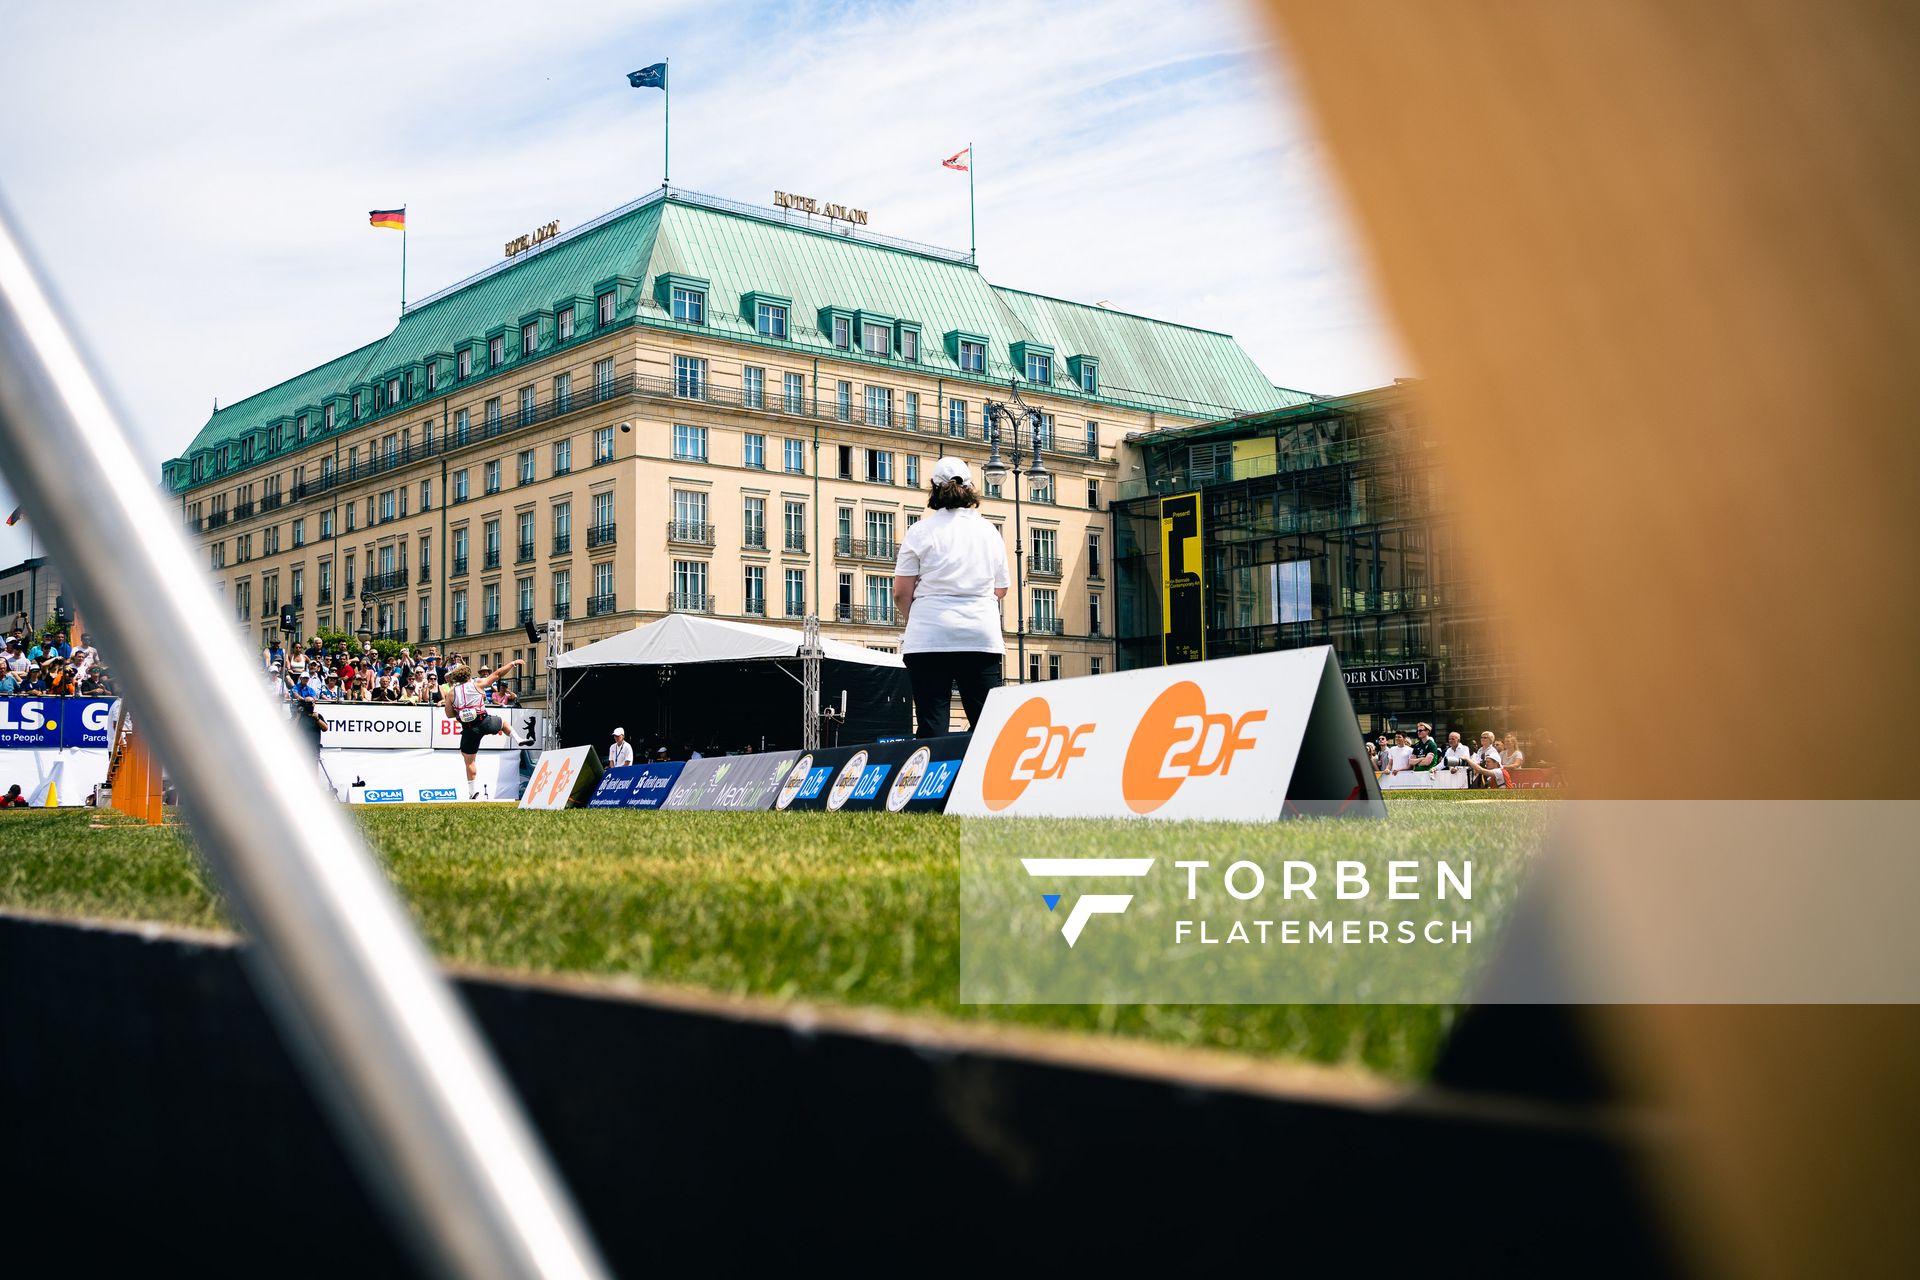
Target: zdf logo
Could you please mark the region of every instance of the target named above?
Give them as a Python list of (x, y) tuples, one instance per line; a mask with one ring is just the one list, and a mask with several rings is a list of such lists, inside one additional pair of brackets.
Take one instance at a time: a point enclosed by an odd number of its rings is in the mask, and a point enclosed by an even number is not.
[(1238, 716), (1208, 711), (1203, 691), (1193, 681), (1180, 681), (1161, 692), (1141, 716), (1126, 753), (1121, 780), (1122, 793), (1131, 811), (1147, 815), (1168, 802), (1189, 778), (1228, 774), (1235, 754), (1257, 746), (1251, 728), (1267, 719), (1267, 709), (1257, 707)]
[(1051, 709), (1045, 698), (1033, 697), (1016, 708), (1002, 728), (987, 759), (982, 779), (982, 797), (989, 810), (1001, 811), (1017, 800), (1031, 782), (1065, 777), (1070, 763), (1086, 754), (1082, 739), (1094, 731), (1093, 723), (1070, 727), (1053, 723)]

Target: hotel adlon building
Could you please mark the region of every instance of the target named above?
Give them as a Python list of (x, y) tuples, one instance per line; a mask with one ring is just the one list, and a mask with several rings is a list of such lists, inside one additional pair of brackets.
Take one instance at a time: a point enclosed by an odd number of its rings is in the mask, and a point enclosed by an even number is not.
[(544, 655), (526, 641), (523, 622), (564, 618), (569, 649), (678, 610), (790, 626), (815, 612), (826, 635), (891, 651), (900, 641), (889, 589), (898, 540), (923, 512), (929, 467), (947, 453), (981, 470), (990, 452), (982, 404), (1008, 398), (1009, 381), (1044, 415), (1038, 438), (1048, 479), (1023, 481), (1018, 546), (1011, 477), (982, 504), (1023, 562), (1027, 671), (1016, 672), (1015, 598), (1005, 601), (1009, 678), (1047, 678), (1113, 670), (1113, 544), (1107, 507), (1127, 469), (1126, 435), (1291, 404), (1229, 336), (990, 284), (969, 255), (899, 241), (802, 215), (665, 189), (514, 255), (407, 308), (390, 334), (217, 411), (162, 475), (239, 625), (270, 640), (290, 606), (303, 636), (331, 628), (450, 648), (488, 665), (524, 656), (534, 697), (545, 693)]

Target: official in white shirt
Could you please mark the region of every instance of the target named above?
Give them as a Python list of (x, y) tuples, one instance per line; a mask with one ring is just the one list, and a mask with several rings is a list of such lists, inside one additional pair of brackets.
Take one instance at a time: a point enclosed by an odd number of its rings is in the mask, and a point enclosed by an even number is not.
[(913, 692), (918, 737), (948, 734), (952, 693), (956, 685), (971, 727), (977, 725), (988, 691), (1002, 683), (1005, 657), (1001, 603), (1009, 584), (1006, 550), (1000, 530), (978, 513), (980, 498), (966, 462), (942, 456), (930, 471), (929, 515), (909, 528), (898, 551), (892, 597), (904, 625), (901, 652)]
[(626, 741), (624, 728), (616, 727), (613, 731), (613, 740), (608, 753), (608, 768), (617, 768), (632, 765), (635, 757), (633, 747)]

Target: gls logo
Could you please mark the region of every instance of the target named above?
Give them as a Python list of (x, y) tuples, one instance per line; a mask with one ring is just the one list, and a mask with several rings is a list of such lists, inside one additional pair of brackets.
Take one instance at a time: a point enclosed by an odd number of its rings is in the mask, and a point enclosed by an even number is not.
[(982, 781), (983, 801), (990, 810), (1001, 811), (1017, 800), (1031, 782), (1064, 777), (1071, 761), (1086, 755), (1081, 739), (1095, 730), (1093, 723), (1070, 728), (1052, 723), (1051, 709), (1045, 698), (1034, 697), (1017, 707), (1001, 730), (988, 757)]
[(1235, 716), (1208, 712), (1203, 691), (1193, 681), (1182, 681), (1166, 688), (1143, 713), (1126, 753), (1121, 782), (1123, 795), (1132, 811), (1146, 815), (1170, 801), (1188, 778), (1228, 774), (1235, 753), (1257, 746), (1250, 727), (1266, 720), (1267, 710), (1261, 707)]
[[(1031, 876), (1045, 880), (1091, 877), (1144, 877), (1154, 864), (1154, 858), (1023, 858), (1021, 862)], [(1132, 894), (1085, 894), (1076, 899), (1062, 925), (1061, 933), (1070, 948), (1074, 946), (1091, 916), (1095, 914), (1122, 914), (1131, 902)], [(1051, 913), (1057, 908), (1062, 895), (1055, 893), (1043, 893), (1042, 897)]]

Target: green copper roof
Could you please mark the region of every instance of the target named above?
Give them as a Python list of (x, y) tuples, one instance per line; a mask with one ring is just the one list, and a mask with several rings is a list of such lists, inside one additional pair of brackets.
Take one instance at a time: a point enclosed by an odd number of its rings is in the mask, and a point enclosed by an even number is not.
[[(510, 368), (519, 361), (519, 323), (544, 312), (540, 356), (553, 346), (551, 310), (565, 298), (591, 299), (598, 286), (618, 281), (617, 324), (697, 330), (740, 341), (817, 354), (834, 351), (821, 317), (830, 309), (919, 327), (919, 360), (912, 364), (891, 357), (871, 363), (978, 382), (1003, 384), (1014, 375), (1014, 344), (1052, 348), (1056, 394), (1207, 419), (1283, 407), (1305, 397), (1272, 386), (1242, 349), (1224, 334), (992, 286), (967, 256), (863, 233), (847, 234), (805, 224), (801, 217), (677, 191), (653, 194), (411, 305), (387, 337), (216, 412), (181, 455), (184, 459), (228, 442), (435, 357), (442, 358), (441, 391), (452, 385), (449, 353), (506, 329)], [(708, 282), (705, 323), (695, 327), (672, 320), (663, 283), (667, 275)], [(791, 298), (787, 337), (771, 340), (757, 335), (746, 294)], [(987, 339), (986, 376), (961, 373), (945, 335), (958, 331)], [(1069, 379), (1068, 360), (1094, 356), (1100, 369), (1097, 395), (1082, 397)], [(597, 328), (591, 305), (575, 311), (577, 331), (583, 337)], [(484, 359), (475, 357), (474, 374), (485, 377)], [(427, 394), (417, 379), (415, 401)]]

